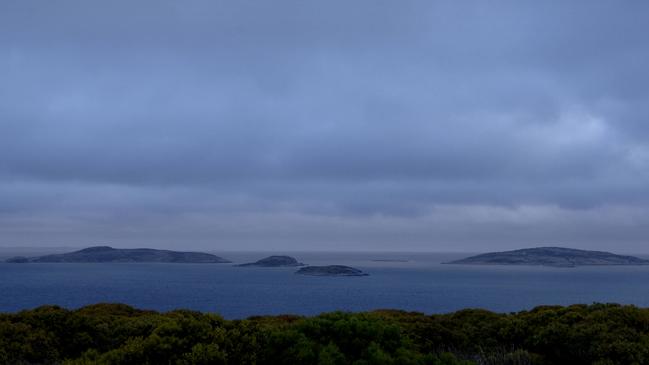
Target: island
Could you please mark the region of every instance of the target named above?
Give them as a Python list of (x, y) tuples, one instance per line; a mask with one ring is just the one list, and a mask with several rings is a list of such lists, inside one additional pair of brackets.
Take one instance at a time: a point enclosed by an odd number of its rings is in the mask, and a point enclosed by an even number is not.
[(403, 259), (374, 259), (373, 262), (391, 262), (400, 263), (409, 262), (409, 260)]
[(4, 262), (9, 263), (25, 263), (29, 262), (29, 259), (27, 257), (23, 256), (16, 256), (14, 257), (9, 258)]
[(68, 253), (47, 255), (38, 257), (28, 258), (18, 257), (7, 260), (7, 262), (18, 263), (104, 263), (117, 262), (126, 263), (130, 262), (137, 263), (228, 263), (231, 262), (218, 256), (206, 253), (196, 252), (183, 252), (145, 248), (123, 249), (119, 249), (106, 246), (95, 246)]
[(523, 249), (501, 252), (496, 252), (483, 254), (445, 263), (446, 264), (483, 265), (530, 265), (541, 266), (564, 267), (591, 266), (614, 265), (649, 265), (649, 260), (647, 260), (632, 256), (619, 255), (608, 252), (583, 250), (559, 247), (540, 247), (536, 248)]
[(367, 276), (370, 275), (358, 269), (346, 266), (340, 265), (331, 265), (327, 266), (307, 266), (300, 269), (295, 273), (297, 274), (313, 276)]
[(235, 266), (244, 267), (256, 266), (259, 267), (290, 267), (305, 266), (305, 264), (298, 262), (295, 258), (288, 256), (282, 256), (277, 255), (273, 256), (270, 256), (251, 263), (246, 263)]

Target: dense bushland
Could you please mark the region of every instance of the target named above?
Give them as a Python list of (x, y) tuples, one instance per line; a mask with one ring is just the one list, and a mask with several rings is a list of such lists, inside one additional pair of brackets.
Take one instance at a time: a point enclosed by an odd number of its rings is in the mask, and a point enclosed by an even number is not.
[(285, 316), (254, 317), (244, 320), (225, 320), (217, 315), (183, 310), (161, 313), (136, 309), (120, 304), (98, 304), (75, 310), (68, 310), (55, 306), (46, 306), (13, 314), (0, 314), (0, 364), (307, 364), (431, 364), (438, 365), (481, 364), (598, 364), (649, 364), (649, 309), (608, 304), (541, 307), (518, 313), (500, 314), (482, 310), (465, 310), (443, 315), (426, 315), (393, 310), (362, 313), (328, 313), (313, 317)]

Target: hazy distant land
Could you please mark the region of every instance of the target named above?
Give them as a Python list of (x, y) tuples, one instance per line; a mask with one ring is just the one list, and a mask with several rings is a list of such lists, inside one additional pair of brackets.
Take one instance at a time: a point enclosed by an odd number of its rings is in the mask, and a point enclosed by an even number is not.
[(120, 262), (133, 262), (144, 263), (148, 262), (171, 263), (229, 263), (230, 261), (218, 256), (212, 254), (197, 252), (184, 252), (146, 248), (124, 249), (118, 249), (107, 246), (96, 246), (68, 253), (56, 254), (34, 257), (14, 257), (7, 260), (10, 263), (97, 263)]
[[(55, 254), (33, 257), (17, 256), (9, 258), (4, 262), (17, 264), (40, 263), (122, 263), (229, 263), (232, 262), (216, 255), (199, 252), (184, 252), (146, 248), (126, 249), (118, 249), (107, 246), (95, 246), (68, 253)], [(293, 257), (289, 256), (273, 255), (253, 262), (235, 265), (241, 267), (304, 267), (297, 271), (296, 274), (315, 276), (367, 276), (368, 274), (356, 268), (340, 265), (316, 266), (309, 266), (298, 261)]]
[(619, 255), (608, 252), (583, 250), (558, 247), (540, 247), (536, 248), (522, 249), (517, 250), (500, 252), (487, 253), (449, 262), (447, 264), (484, 265), (532, 265), (562, 267), (591, 266), (612, 265), (649, 265), (649, 260), (645, 260), (638, 257)]
[(374, 259), (371, 261), (376, 262), (391, 262), (400, 263), (409, 262), (409, 260), (405, 259)]

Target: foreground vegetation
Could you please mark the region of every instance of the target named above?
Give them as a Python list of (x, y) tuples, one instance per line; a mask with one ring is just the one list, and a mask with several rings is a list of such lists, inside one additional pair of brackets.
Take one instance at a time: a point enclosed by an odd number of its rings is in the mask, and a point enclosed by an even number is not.
[(481, 310), (464, 310), (449, 314), (431, 316), (399, 311), (378, 311), (366, 313), (328, 313), (313, 317), (283, 316), (261, 317), (230, 321), (213, 314), (181, 310), (166, 313), (138, 310), (122, 304), (98, 304), (71, 311), (55, 306), (46, 306), (13, 314), (0, 314), (0, 364), (306, 364), (422, 364), (445, 365), (494, 364), (593, 364), (600, 365), (623, 364), (649, 364), (649, 309), (609, 304), (539, 307), (533, 310), (509, 314), (499, 314)]

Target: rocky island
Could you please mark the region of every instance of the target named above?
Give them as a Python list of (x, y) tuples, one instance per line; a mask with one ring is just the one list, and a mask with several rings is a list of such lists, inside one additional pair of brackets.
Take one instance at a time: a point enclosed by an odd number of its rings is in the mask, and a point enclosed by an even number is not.
[(370, 275), (358, 269), (346, 266), (338, 265), (330, 265), (328, 266), (310, 266), (304, 267), (295, 272), (297, 274), (315, 276), (366, 276)]
[(236, 266), (243, 267), (248, 267), (252, 266), (263, 267), (290, 267), (305, 266), (305, 264), (298, 262), (295, 258), (288, 256), (270, 256), (259, 260), (255, 262), (242, 264)]
[(632, 256), (617, 255), (609, 252), (584, 250), (556, 247), (540, 247), (536, 248), (522, 249), (502, 252), (487, 253), (445, 263), (448, 264), (481, 265), (531, 265), (542, 266), (565, 267), (606, 265), (649, 265), (649, 261)]
[(92, 263), (127, 262), (148, 263), (146, 262), (167, 263), (227, 263), (231, 262), (218, 256), (206, 253), (196, 252), (182, 252), (166, 250), (161, 250), (145, 248), (125, 249), (118, 249), (107, 246), (98, 246), (96, 247), (91, 247), (69, 253), (48, 255), (30, 258), (18, 257), (7, 260), (7, 262), (18, 263)]

